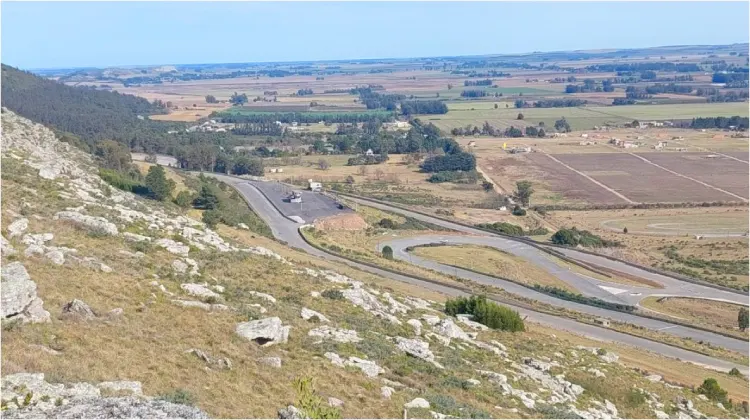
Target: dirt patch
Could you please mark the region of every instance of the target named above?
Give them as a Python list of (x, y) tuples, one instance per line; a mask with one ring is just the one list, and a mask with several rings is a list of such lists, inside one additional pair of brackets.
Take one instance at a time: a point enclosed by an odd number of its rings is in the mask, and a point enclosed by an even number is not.
[(345, 230), (364, 230), (369, 226), (364, 219), (358, 214), (343, 214), (316, 219), (313, 224), (316, 229), (324, 231)]

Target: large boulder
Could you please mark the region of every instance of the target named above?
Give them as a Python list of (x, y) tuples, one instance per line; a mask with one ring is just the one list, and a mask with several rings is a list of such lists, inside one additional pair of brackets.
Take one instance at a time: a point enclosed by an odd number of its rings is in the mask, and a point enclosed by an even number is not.
[(118, 231), (117, 226), (106, 219), (102, 217), (97, 217), (85, 215), (74, 211), (63, 211), (55, 214), (53, 220), (62, 220), (69, 221), (90, 231), (110, 235), (117, 235)]
[(63, 314), (84, 320), (90, 320), (96, 318), (96, 315), (86, 303), (78, 299), (74, 299), (65, 305), (64, 305), (62, 309)]
[(37, 297), (36, 290), (36, 285), (31, 279), (24, 266), (19, 262), (13, 262), (2, 267), (2, 278), (0, 284), (0, 298), (2, 303), (1, 308), (3, 320), (11, 320), (18, 319), (24, 322), (30, 322), (34, 323), (43, 322), (48, 322), (51, 314), (43, 309), (43, 303), (41, 299)]
[(301, 317), (305, 320), (314, 320), (315, 317), (320, 322), (326, 322), (326, 323), (330, 322), (330, 320), (322, 314), (316, 311), (308, 309), (309, 308), (302, 308), (301, 313)]
[(405, 408), (430, 408), (430, 403), (426, 400), (422, 398), (416, 398), (411, 401), (407, 403), (403, 404)]
[(12, 222), (7, 228), (10, 239), (21, 235), (25, 232), (28, 227), (28, 219), (22, 218)]
[[(218, 298), (221, 296), (205, 286), (200, 284), (190, 283), (185, 283), (180, 286), (182, 290), (191, 295), (202, 298)], [(184, 267), (187, 268), (187, 265)]]
[(471, 341), (471, 338), (459, 327), (455, 324), (451, 318), (445, 318), (440, 320), (437, 324), (433, 326), (433, 331), (443, 336), (453, 339), (458, 339), (466, 341)]
[(429, 349), (429, 343), (415, 339), (409, 339), (401, 337), (396, 337), (397, 346), (399, 349), (412, 356), (429, 362), (440, 368), (444, 367), (437, 362), (436, 363), (434, 354)]
[(283, 326), (279, 317), (272, 317), (263, 319), (246, 322), (238, 324), (236, 328), (236, 333), (242, 337), (250, 341), (254, 341), (263, 346), (267, 346), (287, 342), (290, 326)]

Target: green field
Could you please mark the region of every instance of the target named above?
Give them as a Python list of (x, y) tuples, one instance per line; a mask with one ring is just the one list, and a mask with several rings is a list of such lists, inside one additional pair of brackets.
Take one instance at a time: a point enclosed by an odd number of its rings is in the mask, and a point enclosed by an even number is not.
[[(486, 121), (499, 129), (511, 126), (519, 127), (533, 125), (543, 122), (548, 127), (553, 127), (556, 120), (564, 116), (574, 130), (583, 130), (590, 129), (595, 125), (602, 125), (608, 122), (621, 123), (639, 120), (689, 119), (699, 117), (733, 116), (737, 115), (747, 117), (749, 113), (747, 103), (717, 103), (619, 106), (572, 108), (537, 108), (517, 109), (510, 103), (497, 101), (499, 109), (494, 109), (494, 101), (467, 101), (448, 103), (449, 111), (446, 115), (422, 115), (418, 117), (424, 121), (430, 121), (446, 132), (450, 132), (452, 128), (474, 125), (481, 127)], [(519, 113), (524, 115), (524, 121), (516, 120)], [(511, 107), (505, 108), (506, 103)]]

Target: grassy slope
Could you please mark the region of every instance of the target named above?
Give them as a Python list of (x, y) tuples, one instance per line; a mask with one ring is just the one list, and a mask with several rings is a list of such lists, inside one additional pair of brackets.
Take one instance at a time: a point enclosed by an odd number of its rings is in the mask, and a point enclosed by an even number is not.
[(748, 331), (740, 332), (738, 329), (738, 311), (742, 306), (723, 302), (699, 299), (667, 297), (669, 298), (648, 297), (639, 303), (639, 305), (648, 309), (689, 322), (698, 324), (710, 328), (716, 328), (741, 337), (748, 338)]

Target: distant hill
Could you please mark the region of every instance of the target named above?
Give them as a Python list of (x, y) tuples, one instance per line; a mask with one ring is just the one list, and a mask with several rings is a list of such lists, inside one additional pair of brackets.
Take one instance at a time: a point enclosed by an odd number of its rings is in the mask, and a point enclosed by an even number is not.
[(139, 97), (85, 87), (72, 87), (2, 64), (2, 106), (7, 108), (25, 117), (63, 132), (73, 134), (90, 145), (102, 139), (113, 139), (127, 143), (134, 137), (156, 131), (165, 131), (164, 126), (155, 131), (154, 123), (139, 119), (138, 115), (145, 116), (165, 112), (162, 107)]

